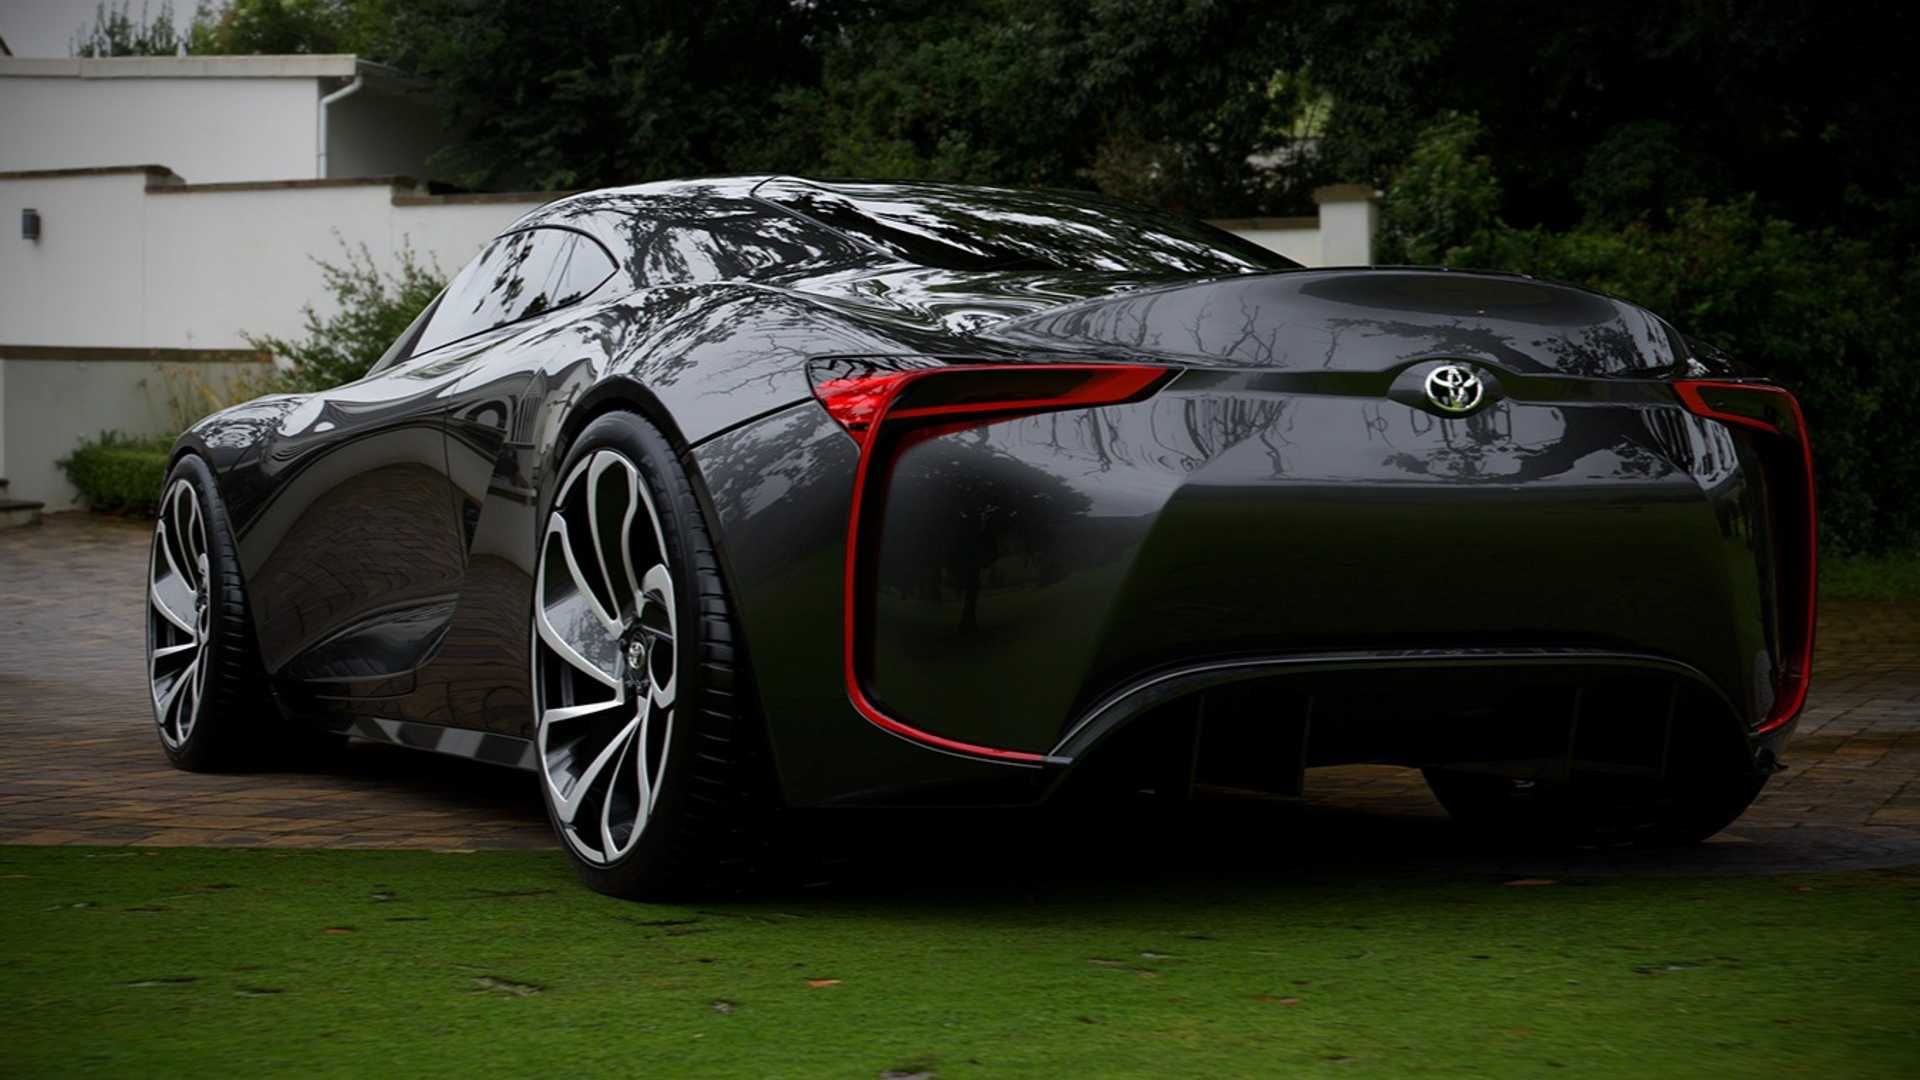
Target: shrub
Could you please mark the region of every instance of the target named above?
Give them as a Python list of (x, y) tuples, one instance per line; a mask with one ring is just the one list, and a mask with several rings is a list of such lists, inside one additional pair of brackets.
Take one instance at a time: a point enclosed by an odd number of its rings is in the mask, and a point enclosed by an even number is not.
[(57, 462), (91, 508), (103, 512), (155, 514), (168, 468), (169, 454), (173, 440), (170, 436), (130, 438), (115, 432), (104, 432), (96, 439), (86, 440), (69, 456)]
[(317, 259), (327, 290), (334, 296), (334, 312), (324, 317), (311, 305), (304, 307), (305, 337), (292, 341), (268, 335), (245, 335), (250, 344), (288, 362), (285, 378), (289, 391), (304, 392), (323, 390), (361, 378), (445, 286), (441, 273), (420, 263), (410, 248), (401, 249), (398, 273), (385, 273), (376, 265), (366, 245), (345, 249), (345, 263), (336, 265)]
[(1469, 153), (1476, 129), (1454, 118), (1432, 129), (1390, 191), (1382, 215), (1382, 261), (1407, 260), (1518, 271), (1576, 283), (1640, 303), (1672, 321), (1683, 332), (1720, 347), (1751, 372), (1777, 379), (1798, 395), (1808, 416), (1819, 476), (1823, 541), (1833, 552), (1902, 550), (1920, 545), (1920, 439), (1920, 370), (1904, 346), (1920, 328), (1920, 316), (1903, 300), (1920, 281), (1920, 263), (1910, 253), (1880, 250), (1872, 242), (1823, 229), (1805, 229), (1768, 214), (1752, 196), (1715, 204), (1697, 199), (1624, 226), (1592, 222), (1563, 231), (1512, 228), (1497, 219), (1487, 192), (1498, 188), (1489, 166)]

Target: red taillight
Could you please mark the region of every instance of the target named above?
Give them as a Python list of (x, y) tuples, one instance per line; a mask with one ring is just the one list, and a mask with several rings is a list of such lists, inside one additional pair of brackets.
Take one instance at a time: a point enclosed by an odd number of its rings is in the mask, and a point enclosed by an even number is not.
[(887, 714), (866, 691), (860, 669), (861, 556), (858, 547), (868, 479), (898, 442), (882, 442), (882, 434), (918, 435), (1037, 413), (1120, 404), (1148, 397), (1175, 373), (1170, 369), (1146, 365), (1017, 363), (997, 365), (950, 365), (849, 375), (824, 379), (814, 389), (823, 407), (861, 446), (852, 492), (847, 533), (843, 609), (843, 667), (848, 699), (860, 715), (882, 729), (919, 744), (949, 752), (1015, 764), (1038, 765), (1048, 760), (1045, 754), (970, 744), (922, 731)]
[(952, 365), (828, 378), (814, 386), (816, 395), (832, 417), (861, 441), (882, 422), (1002, 418), (1063, 409), (1109, 405), (1136, 399), (1172, 374), (1166, 367), (1114, 364), (1036, 364)]
[(896, 372), (855, 377), (830, 379), (815, 386), (816, 395), (831, 416), (851, 434), (858, 436), (868, 430), (877, 416), (884, 410), (909, 375), (905, 373)]
[(1776, 504), (1777, 603), (1781, 605), (1781, 662), (1775, 678), (1775, 699), (1755, 733), (1769, 732), (1789, 722), (1803, 707), (1810, 682), (1817, 604), (1817, 521), (1813, 464), (1804, 418), (1797, 400), (1785, 389), (1768, 385), (1691, 379), (1672, 384), (1680, 403), (1692, 414), (1753, 431), (1765, 437), (1764, 451)]

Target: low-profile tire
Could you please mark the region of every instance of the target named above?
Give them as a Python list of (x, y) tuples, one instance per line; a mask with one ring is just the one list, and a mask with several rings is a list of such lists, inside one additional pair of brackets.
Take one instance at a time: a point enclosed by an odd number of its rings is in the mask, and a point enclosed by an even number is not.
[(1423, 770), (1431, 791), (1456, 823), (1484, 839), (1535, 846), (1601, 846), (1631, 843), (1648, 846), (1681, 846), (1699, 843), (1720, 832), (1746, 810), (1764, 786), (1766, 776), (1735, 768), (1647, 784), (1584, 777), (1570, 783), (1521, 781), (1502, 776), (1435, 769)]
[(531, 640), (536, 740), (542, 793), (554, 830), (585, 883), (601, 893), (636, 899), (707, 893), (736, 887), (759, 866), (773, 786), (719, 561), (688, 475), (658, 428), (635, 414), (616, 411), (597, 418), (582, 431), (556, 474), (539, 526)]
[(269, 709), (244, 581), (226, 512), (211, 471), (201, 458), (189, 454), (176, 463), (165, 481), (150, 555), (146, 654), (150, 696), (161, 746), (174, 766), (191, 771), (213, 771), (255, 764), (264, 750), (262, 734), (275, 725), (261, 723), (260, 711)]

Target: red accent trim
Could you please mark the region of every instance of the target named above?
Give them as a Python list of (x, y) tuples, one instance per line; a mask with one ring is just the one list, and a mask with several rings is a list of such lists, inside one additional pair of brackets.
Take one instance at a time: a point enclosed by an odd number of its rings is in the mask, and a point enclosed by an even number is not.
[(829, 380), (815, 387), (815, 393), (831, 416), (851, 434), (867, 431), (875, 418), (886, 409), (909, 376), (904, 373), (887, 373), (869, 376)]
[[(1790, 722), (1804, 706), (1812, 676), (1812, 653), (1817, 615), (1817, 532), (1816, 489), (1811, 450), (1805, 420), (1797, 399), (1784, 388), (1762, 384), (1707, 380), (1688, 380), (1672, 383), (1676, 395), (1687, 410), (1697, 416), (1751, 429), (1792, 443), (1798, 448), (1802, 502), (1798, 508), (1804, 519), (1801, 557), (1792, 572), (1783, 567), (1777, 592), (1782, 599), (1796, 592), (1804, 605), (1796, 620), (1799, 639), (1787, 642), (1775, 690), (1775, 699), (1763, 721), (1753, 730), (1756, 735), (1770, 732)], [(1790, 433), (1763, 419), (1717, 408), (1704, 399), (1703, 389), (1739, 394), (1775, 396), (1790, 412), (1795, 430)], [(1797, 571), (1798, 582), (1789, 576)]]
[[(845, 555), (843, 606), (843, 675), (850, 703), (864, 719), (895, 735), (945, 751), (1010, 763), (1041, 764), (1048, 760), (1045, 754), (970, 744), (917, 729), (887, 714), (868, 696), (857, 666), (856, 614), (859, 610), (859, 536), (867, 483), (881, 455), (875, 451), (883, 428), (890, 422), (942, 419), (941, 433), (973, 426), (968, 420), (987, 421), (1067, 408), (1116, 404), (1136, 398), (1170, 375), (1170, 369), (1137, 365), (1091, 364), (1025, 364), (1017, 365), (956, 365), (830, 380), (815, 388), (826, 410), (854, 437), (860, 451), (850, 502)], [(909, 384), (924, 379), (970, 372), (1002, 375), (1030, 372), (1056, 372), (1085, 371), (1090, 378), (1056, 396), (921, 407), (895, 412), (892, 407)]]

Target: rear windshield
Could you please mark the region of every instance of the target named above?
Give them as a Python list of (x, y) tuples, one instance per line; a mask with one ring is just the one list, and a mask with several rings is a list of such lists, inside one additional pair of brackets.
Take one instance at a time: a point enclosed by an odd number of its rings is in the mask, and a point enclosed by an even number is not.
[(1292, 260), (1212, 226), (1087, 195), (1058, 192), (924, 184), (820, 183), (778, 178), (758, 186), (754, 194), (780, 207), (812, 219), (903, 260), (925, 266), (972, 271), (1052, 270), (1138, 273), (1225, 274), (1298, 267)]

